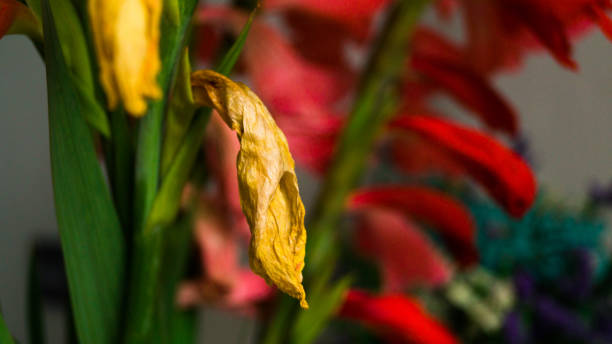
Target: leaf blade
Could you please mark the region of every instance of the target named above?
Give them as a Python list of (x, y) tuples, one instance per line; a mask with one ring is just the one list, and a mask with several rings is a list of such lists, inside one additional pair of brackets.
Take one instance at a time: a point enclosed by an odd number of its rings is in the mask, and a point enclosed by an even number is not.
[(124, 248), (120, 225), (99, 165), (88, 126), (79, 112), (80, 106), (77, 100), (77, 93), (64, 60), (48, 1), (43, 1), (43, 16), (45, 43), (45, 54), (47, 61), (47, 79), (52, 173), (56, 213), (64, 257), (75, 321), (80, 342), (96, 344), (110, 343), (116, 340), (122, 291)]

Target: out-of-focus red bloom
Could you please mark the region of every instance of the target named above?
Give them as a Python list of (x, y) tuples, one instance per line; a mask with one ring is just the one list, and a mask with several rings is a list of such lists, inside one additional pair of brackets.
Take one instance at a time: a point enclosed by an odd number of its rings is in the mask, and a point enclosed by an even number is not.
[(392, 127), (404, 129), (418, 134), (423, 138), (438, 146), (443, 148), (455, 159), (462, 164), (469, 175), (485, 187), (488, 193), (512, 215), (518, 217), (522, 216), (532, 204), (535, 196), (536, 188), (535, 179), (531, 170), (521, 157), (505, 147), (492, 138), (475, 130), (459, 126), (448, 121), (431, 117), (417, 116), (405, 116), (396, 119), (391, 123)]
[(393, 137), (390, 142), (391, 158), (394, 164), (401, 170), (406, 173), (420, 175), (424, 175), (430, 173), (443, 173), (446, 177), (457, 178), (465, 174), (465, 170), (461, 164), (454, 159), (442, 148), (436, 145), (432, 145), (429, 141), (417, 136), (409, 136), (404, 135)]
[(263, 7), (269, 10), (298, 10), (311, 13), (324, 18), (329, 18), (341, 23), (350, 29), (355, 33), (362, 36), (367, 35), (372, 19), (377, 12), (390, 2), (389, 0), (364, 0), (342, 1), (316, 0), (266, 0)]
[(467, 265), (477, 262), (477, 251), (475, 245), (475, 225), (469, 212), (463, 205), (442, 192), (425, 187), (417, 186), (388, 185), (360, 189), (351, 195), (349, 202), (349, 207), (355, 209), (366, 207), (376, 206), (401, 212), (420, 222), (426, 223), (442, 234), (449, 248), (457, 257), (460, 263)]
[[(473, 70), (466, 62), (465, 53), (452, 43), (433, 31), (421, 28), (415, 32), (412, 43), (411, 68), (420, 75), (420, 87), (429, 86), (430, 93), (437, 89), (443, 91), (478, 116), (488, 127), (514, 135), (518, 130), (518, 120), (515, 112), (505, 99), (497, 92), (485, 76)], [(406, 103), (420, 101), (408, 93)]]
[(340, 311), (340, 316), (357, 321), (379, 333), (383, 337), (391, 339), (395, 342), (418, 344), (445, 344), (458, 343), (457, 339), (441, 324), (427, 313), (416, 300), (400, 294), (385, 294), (381, 296), (374, 296), (360, 290), (350, 290)]
[(408, 288), (420, 286), (435, 287), (448, 282), (452, 275), (449, 265), (436, 249), (434, 245), (418, 227), (399, 212), (387, 209), (372, 207), (361, 207), (357, 212), (358, 223), (357, 234), (357, 244), (360, 252), (378, 262), (382, 273), (384, 284), (383, 288), (387, 291), (402, 291)]
[(490, 72), (500, 68), (515, 66), (520, 63), (523, 53), (539, 44), (547, 49), (559, 63), (571, 69), (576, 69), (576, 63), (572, 58), (571, 36), (594, 24), (598, 25), (608, 37), (612, 37), (612, 23), (604, 12), (612, 8), (612, 3), (608, 0), (500, 0), (484, 1), (462, 0), (465, 11), (468, 37), (468, 49), (471, 53), (471, 59), (473, 67), (484, 72)]
[[(361, 32), (355, 33), (348, 27), (342, 23), (332, 19), (314, 14), (306, 11), (294, 10), (285, 10), (283, 15), (288, 27), (288, 36), (294, 49), (303, 57), (311, 63), (317, 64), (329, 68), (342, 70), (344, 75), (349, 78), (354, 79), (355, 74), (347, 60), (346, 53), (347, 44), (362, 45), (367, 37), (366, 32)], [(363, 29), (368, 29), (364, 25)]]
[(435, 6), (437, 13), (441, 18), (448, 19), (454, 11), (458, 5), (457, 0), (438, 0), (435, 2)]

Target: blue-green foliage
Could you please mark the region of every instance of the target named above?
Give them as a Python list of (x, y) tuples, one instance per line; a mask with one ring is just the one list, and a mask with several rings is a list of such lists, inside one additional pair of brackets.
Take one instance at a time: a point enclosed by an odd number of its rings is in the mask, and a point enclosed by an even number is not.
[(482, 265), (499, 274), (509, 274), (519, 269), (527, 270), (539, 279), (550, 280), (556, 279), (569, 270), (572, 263), (570, 252), (581, 249), (589, 250), (596, 258), (596, 274), (604, 269), (607, 259), (600, 240), (604, 229), (604, 223), (600, 219), (557, 208), (546, 202), (541, 192), (532, 209), (522, 219), (514, 219), (493, 203), (481, 197), (472, 195), (463, 199), (471, 211), (477, 224), (477, 244)]

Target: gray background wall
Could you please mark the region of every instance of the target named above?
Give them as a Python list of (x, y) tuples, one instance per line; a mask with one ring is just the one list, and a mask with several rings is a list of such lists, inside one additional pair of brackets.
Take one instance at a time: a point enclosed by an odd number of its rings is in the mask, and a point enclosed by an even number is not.
[[(573, 204), (583, 197), (583, 192), (591, 180), (612, 180), (612, 142), (610, 134), (612, 122), (612, 45), (598, 31), (576, 45), (575, 57), (581, 68), (577, 75), (561, 68), (546, 54), (530, 58), (520, 74), (503, 76), (497, 80), (497, 85), (520, 112), (524, 131), (529, 135), (538, 164), (538, 176), (541, 183), (545, 184), (560, 197)], [(49, 162), (45, 80), (43, 65), (29, 42), (24, 37), (8, 36), (0, 40), (0, 303), (9, 327), (18, 338), (25, 340), (25, 286), (27, 257), (32, 238), (40, 234), (56, 235)], [(209, 311), (204, 318), (204, 333), (220, 331), (238, 336), (235, 325), (232, 331), (223, 331), (229, 322)], [(56, 317), (49, 316), (49, 327), (55, 328), (58, 324)], [(455, 23), (446, 29), (457, 28)], [(443, 102), (441, 106), (451, 106)]]

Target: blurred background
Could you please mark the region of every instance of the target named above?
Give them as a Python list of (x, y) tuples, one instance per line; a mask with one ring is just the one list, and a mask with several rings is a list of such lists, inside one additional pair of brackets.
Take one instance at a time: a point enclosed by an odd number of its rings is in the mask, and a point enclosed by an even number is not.
[[(609, 93), (612, 88), (612, 46), (597, 30), (575, 44), (575, 58), (580, 64), (579, 73), (573, 73), (561, 67), (546, 53), (529, 57), (521, 73), (504, 75), (496, 79), (497, 87), (517, 109), (522, 118), (522, 130), (528, 137), (538, 179), (555, 197), (570, 205), (576, 205), (583, 200), (590, 185), (595, 182), (608, 184), (612, 179), (612, 141), (610, 133), (612, 126), (612, 98)], [(44, 69), (40, 59), (28, 40), (20, 36), (6, 36), (0, 43), (0, 151), (0, 219), (0, 302), (1, 308), (9, 327), (17, 338), (25, 340), (26, 285), (28, 257), (34, 240), (41, 237), (57, 237), (50, 170)], [(205, 310), (201, 320), (201, 340), (215, 342), (216, 334), (223, 333), (224, 342), (232, 343), (253, 330), (253, 323), (244, 319), (237, 319), (219, 311)], [(60, 337), (64, 335), (61, 324), (64, 319), (51, 311), (46, 316), (46, 327)], [(310, 196), (314, 195), (317, 187), (309, 176), (301, 173), (300, 180), (307, 208)], [(459, 23), (452, 21), (437, 28), (451, 35), (458, 31)], [(450, 101), (439, 99), (441, 107), (454, 107)], [(426, 20), (432, 21), (433, 14), (429, 13)], [(453, 114), (462, 111), (453, 108)]]

